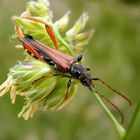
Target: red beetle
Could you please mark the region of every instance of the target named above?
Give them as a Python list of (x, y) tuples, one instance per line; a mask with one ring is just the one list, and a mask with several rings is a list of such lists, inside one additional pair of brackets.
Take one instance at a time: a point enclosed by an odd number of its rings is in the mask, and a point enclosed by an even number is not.
[[(131, 106), (131, 101), (125, 96), (121, 93), (117, 91), (114, 89), (101, 79), (99, 78), (94, 78), (87, 72), (89, 69), (90, 68), (86, 68), (82, 65), (78, 63), (82, 59), (82, 55), (81, 55), (76, 59), (71, 55), (63, 53), (58, 50), (57, 51), (58, 47), (52, 28), (50, 26), (41, 21), (37, 19), (32, 17), (29, 17), (25, 19), (31, 20), (44, 24), (45, 28), (47, 32), (54, 44), (55, 48), (52, 48), (46, 45), (45, 45), (31, 36), (32, 35), (26, 35), (22, 36), (20, 29), (17, 25), (16, 28), (16, 33), (19, 39), (22, 43), (26, 51), (34, 57), (38, 59), (55, 67), (57, 71), (52, 75), (54, 76), (61, 75), (59, 74), (65, 75), (68, 77), (70, 77), (67, 83), (67, 91), (66, 91), (64, 99), (66, 100), (68, 96), (69, 87), (70, 87), (72, 78), (79, 80), (83, 85), (87, 87), (91, 90), (95, 89), (94, 88), (93, 80), (97, 80), (101, 82), (101, 83), (105, 85), (109, 88), (114, 92), (121, 96), (128, 101)], [(99, 93), (95, 90), (94, 90), (96, 94), (100, 95), (103, 98), (115, 108), (120, 114), (122, 118), (122, 123), (123, 121), (123, 115), (122, 113), (116, 105), (115, 105), (105, 97)]]

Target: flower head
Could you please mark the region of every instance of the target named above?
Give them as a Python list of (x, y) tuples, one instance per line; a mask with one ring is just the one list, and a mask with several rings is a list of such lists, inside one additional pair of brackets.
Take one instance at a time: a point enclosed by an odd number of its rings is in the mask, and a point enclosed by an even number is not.
[[(57, 70), (52, 66), (48, 64), (35, 59), (31, 56), (26, 53), (25, 52), (26, 56), (25, 60), (18, 62), (15, 66), (10, 69), (7, 80), (0, 86), (0, 96), (2, 96), (8, 92), (10, 92), (10, 95), (12, 103), (15, 103), (17, 95), (23, 96), (25, 98), (25, 102), (23, 107), (21, 111), (18, 116), (20, 117), (22, 116), (26, 121), (29, 117), (33, 117), (34, 113), (39, 109), (44, 111), (51, 110), (56, 110), (60, 109), (69, 102), (71, 98), (75, 95), (77, 87), (77, 81), (72, 79), (72, 82), (67, 99), (64, 99), (67, 88), (67, 83), (69, 78), (63, 75), (55, 75)], [(48, 0), (39, 0), (37, 1), (31, 1), (27, 3), (27, 10), (20, 15), (22, 16), (13, 16), (12, 20), (16, 26), (20, 27), (20, 31), (22, 31), (23, 37), (26, 33), (30, 35), (34, 38), (50, 47), (54, 47), (53, 42), (50, 37), (47, 33), (42, 23), (44, 23), (52, 27), (58, 46), (59, 51), (68, 54), (73, 55), (73, 57), (77, 57), (80, 52), (84, 51), (84, 47), (88, 42), (91, 37), (93, 30), (84, 33), (80, 32), (84, 29), (88, 19), (87, 13), (83, 13), (81, 17), (77, 21), (73, 27), (67, 30), (69, 22), (69, 16), (70, 12), (67, 12), (61, 19), (54, 22), (52, 20), (52, 12), (50, 9), (50, 5)], [(34, 18), (38, 20), (42, 22), (37, 22), (29, 19)], [(61, 34), (63, 31), (63, 37)]]

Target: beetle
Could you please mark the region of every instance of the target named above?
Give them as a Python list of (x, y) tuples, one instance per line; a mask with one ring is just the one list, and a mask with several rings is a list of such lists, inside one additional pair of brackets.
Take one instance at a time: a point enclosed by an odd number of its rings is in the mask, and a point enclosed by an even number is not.
[(19, 26), (16, 26), (15, 29), (18, 39), (21, 41), (26, 51), (30, 54), (37, 59), (38, 59), (53, 66), (57, 71), (52, 75), (55, 76), (59, 75), (61, 74), (66, 75), (70, 78), (69, 79), (67, 83), (67, 89), (64, 98), (65, 101), (68, 97), (69, 89), (71, 85), (71, 79), (76, 79), (80, 81), (84, 86), (88, 87), (89, 90), (94, 90), (95, 93), (99, 95), (103, 98), (109, 103), (116, 109), (117, 109), (120, 114), (122, 118), (122, 123), (123, 121), (123, 116), (121, 112), (117, 106), (115, 105), (104, 96), (98, 92), (96, 91), (94, 86), (93, 81), (99, 81), (110, 89), (115, 93), (121, 96), (128, 101), (131, 106), (131, 101), (125, 96), (121, 93), (116, 90), (106, 83), (106, 82), (99, 78), (94, 78), (87, 72), (91, 69), (85, 67), (81, 64), (79, 62), (81, 61), (82, 57), (82, 55), (79, 55), (76, 59), (74, 56), (61, 52), (58, 50), (58, 46), (55, 38), (54, 33), (52, 29), (48, 24), (44, 23), (44, 22), (32, 17), (27, 17), (26, 19), (35, 21), (36, 22), (40, 22), (38, 23), (44, 24), (46, 30), (55, 47), (56, 48), (52, 48), (42, 43), (28, 34), (24, 35), (22, 35), (21, 31)]

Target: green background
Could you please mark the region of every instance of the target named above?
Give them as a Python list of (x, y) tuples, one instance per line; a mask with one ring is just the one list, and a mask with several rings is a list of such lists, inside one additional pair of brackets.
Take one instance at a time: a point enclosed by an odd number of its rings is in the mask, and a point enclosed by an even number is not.
[[(95, 32), (84, 54), (85, 62), (84, 60), (85, 65), (92, 68), (91, 72), (94, 77), (100, 77), (105, 80), (111, 85), (120, 91), (124, 92), (132, 101), (133, 103), (132, 107), (128, 106), (127, 102), (117, 95), (113, 95), (113, 93), (102, 85), (95, 83), (98, 90), (116, 104), (123, 111), (125, 118), (124, 127), (127, 128), (129, 124), (136, 105), (140, 98), (139, 90), (140, 92), (140, 4), (138, 0), (61, 0), (51, 0), (51, 7), (54, 12), (54, 20), (60, 18), (66, 11), (71, 10), (71, 23), (73, 23), (80, 15), (84, 10), (89, 13), (90, 19), (86, 28), (87, 29), (95, 28)], [(0, 99), (0, 140), (74, 140), (118, 140), (119, 137), (111, 122), (100, 106), (96, 101), (93, 95), (91, 95), (86, 87), (83, 87), (79, 82), (79, 88), (76, 95), (71, 102), (60, 111), (54, 112), (37, 112), (32, 120), (24, 121), (21, 117), (20, 120), (17, 116), (21, 109), (24, 101), (22, 98), (18, 97), (15, 105), (12, 105), (8, 94)], [(19, 50), (14, 47), (17, 42), (9, 37), (14, 33), (14, 27), (10, 19), (14, 15), (20, 15), (25, 9), (26, 0), (19, 1), (17, 0), (0, 0), (0, 84), (6, 79), (9, 68), (15, 65), (18, 61), (23, 59), (23, 51)], [(138, 140), (140, 137), (140, 119), (136, 119), (136, 121), (130, 132), (128, 140)], [(118, 120), (120, 119), (118, 113), (112, 110)], [(140, 118), (140, 113), (136, 117)]]

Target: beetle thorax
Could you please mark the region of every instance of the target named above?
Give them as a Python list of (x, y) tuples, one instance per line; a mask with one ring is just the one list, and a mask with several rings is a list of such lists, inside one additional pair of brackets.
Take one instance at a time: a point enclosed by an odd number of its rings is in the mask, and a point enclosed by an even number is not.
[(85, 67), (82, 66), (84, 65), (78, 64), (74, 64), (76, 63), (72, 64), (71, 63), (70, 69), (70, 73), (73, 78), (80, 80), (83, 85), (89, 87), (90, 88), (92, 83), (92, 79), (90, 75), (91, 74), (88, 74)]

